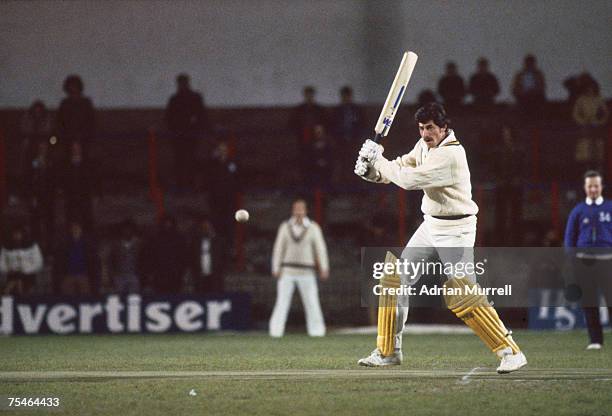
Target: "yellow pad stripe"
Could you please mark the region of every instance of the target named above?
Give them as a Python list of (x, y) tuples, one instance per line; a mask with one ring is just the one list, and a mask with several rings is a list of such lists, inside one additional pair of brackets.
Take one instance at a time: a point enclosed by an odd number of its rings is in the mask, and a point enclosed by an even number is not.
[[(397, 295), (379, 295), (378, 320), (378, 325), (377, 348), (381, 351), (381, 355), (388, 356), (394, 353), (395, 347), (395, 339), (397, 315)], [(384, 275), (380, 282), (383, 288), (398, 288), (400, 284), (399, 274), (395, 273)], [(385, 263), (391, 263), (395, 264), (396, 258), (390, 251), (386, 253)]]

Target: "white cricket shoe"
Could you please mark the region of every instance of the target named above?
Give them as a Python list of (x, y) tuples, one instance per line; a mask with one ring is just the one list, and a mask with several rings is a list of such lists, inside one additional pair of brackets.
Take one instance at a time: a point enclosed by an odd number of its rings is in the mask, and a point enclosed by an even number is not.
[(598, 343), (590, 343), (586, 348), (586, 350), (598, 350), (602, 349), (602, 344)]
[(361, 359), (357, 362), (361, 366), (373, 367), (377, 367), (397, 365), (401, 365), (403, 359), (403, 355), (401, 351), (396, 351), (391, 355), (386, 357), (382, 355), (379, 349), (377, 348), (367, 357)]
[(515, 354), (509, 353), (504, 354), (501, 359), (501, 363), (497, 369), (498, 374), (504, 374), (516, 371), (528, 364), (525, 356), (521, 351)]

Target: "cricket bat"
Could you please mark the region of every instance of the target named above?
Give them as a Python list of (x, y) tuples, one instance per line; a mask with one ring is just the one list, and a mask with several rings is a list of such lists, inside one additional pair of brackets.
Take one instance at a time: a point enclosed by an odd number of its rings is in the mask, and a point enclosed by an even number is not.
[(390, 89), (379, 117), (374, 129), (375, 133), (373, 140), (378, 143), (387, 135), (399, 107), (417, 61), (418, 57), (414, 52), (409, 51), (404, 53), (400, 65)]

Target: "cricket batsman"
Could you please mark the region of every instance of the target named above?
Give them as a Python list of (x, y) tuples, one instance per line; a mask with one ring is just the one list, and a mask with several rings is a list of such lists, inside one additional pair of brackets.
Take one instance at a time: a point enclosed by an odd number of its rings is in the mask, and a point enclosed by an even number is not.
[[(394, 160), (388, 160), (383, 155), (383, 147), (371, 140), (366, 140), (359, 153), (354, 172), (363, 179), (375, 183), (392, 183), (406, 190), (424, 190), (421, 207), (425, 219), (407, 243), (402, 255), (402, 261), (417, 262), (423, 260), (439, 259), (444, 263), (473, 262), (473, 248), (475, 240), (478, 207), (471, 197), (470, 173), (464, 149), (452, 130), (444, 108), (439, 103), (430, 103), (418, 109), (415, 115), (421, 137), (410, 152)], [(484, 295), (470, 294), (474, 290), (464, 290), (478, 285), (473, 274), (460, 276), (448, 275), (444, 288), (462, 288), (453, 292), (463, 294), (444, 296), (447, 307), (473, 330), (500, 360), (497, 372), (501, 374), (516, 371), (527, 364), (526, 358), (493, 307)], [(379, 297), (379, 310), (377, 348), (368, 356), (358, 361), (359, 365), (375, 367), (402, 364), (402, 333), (408, 314), (408, 296), (383, 305)], [(401, 275), (395, 285), (416, 283), (418, 277), (412, 276), (410, 283), (406, 281), (407, 276)], [(394, 276), (386, 276), (388, 281), (392, 281)]]

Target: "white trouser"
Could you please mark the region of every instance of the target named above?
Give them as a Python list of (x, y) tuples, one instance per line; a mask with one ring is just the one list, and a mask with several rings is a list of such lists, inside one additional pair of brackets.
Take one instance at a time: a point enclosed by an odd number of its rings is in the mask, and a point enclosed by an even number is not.
[[(424, 221), (415, 232), (404, 249), (401, 257), (411, 262), (432, 261), (439, 258), (444, 264), (450, 262), (454, 264), (461, 263), (473, 263), (473, 250), (476, 234), (476, 215), (457, 220), (448, 220), (438, 219), (425, 215)], [(402, 341), (402, 332), (408, 316), (408, 296), (403, 296), (397, 303), (403, 306), (398, 306), (397, 317), (398, 321), (395, 343), (395, 349), (401, 349)], [(402, 284), (413, 285), (419, 280), (420, 276), (401, 276)], [(466, 277), (471, 281), (475, 282), (475, 277), (471, 275)]]
[(319, 299), (317, 281), (314, 272), (306, 275), (293, 275), (283, 272), (277, 282), (277, 297), (269, 325), (269, 332), (271, 337), (282, 337), (284, 333), (288, 313), (291, 305), (291, 301), (295, 287), (297, 286), (301, 297), (305, 312), (306, 323), (308, 335), (313, 336), (324, 336), (326, 329)]

